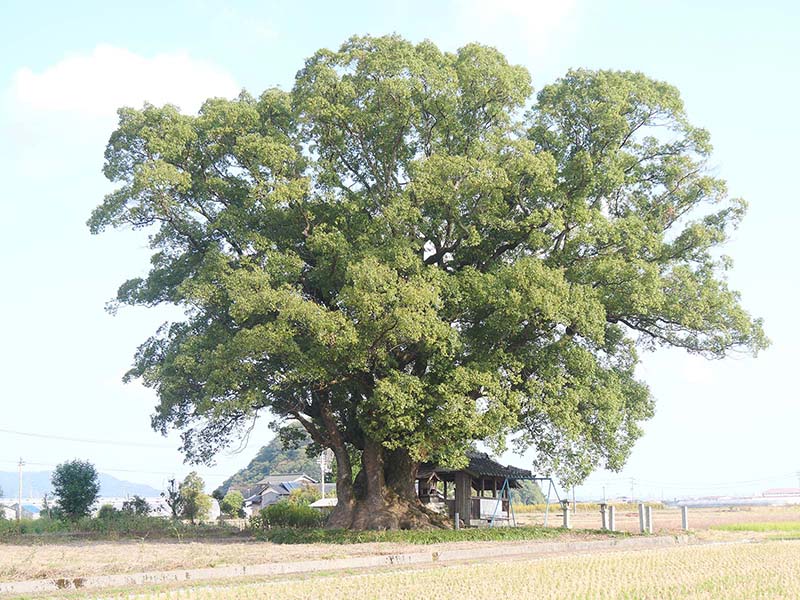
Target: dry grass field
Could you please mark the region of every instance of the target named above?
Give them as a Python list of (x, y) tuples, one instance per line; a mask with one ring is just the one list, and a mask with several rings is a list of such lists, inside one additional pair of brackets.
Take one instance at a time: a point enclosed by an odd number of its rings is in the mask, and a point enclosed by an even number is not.
[[(281, 545), (263, 541), (234, 542), (226, 541), (179, 542), (161, 541), (85, 541), (54, 544), (12, 544), (0, 545), (0, 581), (11, 581), (81, 577), (100, 575), (160, 571), (309, 560), (396, 554), (422, 551), (421, 545), (398, 543), (328, 544), (303, 544)], [(513, 542), (461, 542), (425, 545), (423, 550), (433, 552), (447, 548), (470, 548), (483, 547), (487, 544), (530, 544), (534, 541)], [(558, 537), (559, 541), (580, 540), (587, 537), (578, 532)]]
[[(794, 537), (800, 528), (800, 508), (690, 509), (690, 524), (698, 540), (724, 543), (646, 550), (516, 559), (488, 564), (439, 567), (407, 571), (306, 576), (282, 582), (242, 583), (157, 592), (149, 596), (135, 589), (120, 595), (99, 594), (69, 597), (127, 597), (126, 593), (145, 598), (249, 599), (276, 598), (415, 598), (419, 597), (460, 598), (476, 590), (522, 598), (800, 598), (800, 541), (776, 541), (775, 536)], [(261, 541), (217, 541), (178, 542), (144, 541), (93, 541), (53, 543), (21, 542), (0, 545), (0, 582), (142, 572), (414, 552), (422, 550), (418, 544), (392, 543), (282, 545)], [(680, 510), (654, 510), (655, 531), (674, 533), (680, 529)], [(504, 542), (453, 542), (424, 546), (429, 551), (533, 543), (508, 541)], [(598, 528), (599, 514), (579, 511), (572, 520), (575, 528)], [(626, 511), (617, 514), (619, 528), (638, 532), (638, 514)], [(576, 530), (559, 540), (578, 540), (593, 537)], [(549, 525), (559, 526), (558, 511), (553, 511)], [(541, 522), (541, 515), (524, 515), (526, 521)], [(758, 540), (746, 545), (742, 539)]]
[[(271, 581), (238, 585), (210, 586), (136, 594), (143, 600), (273, 600), (313, 599), (318, 600), (389, 600), (433, 597), (440, 600), (469, 598), (477, 595), (521, 599), (585, 600), (622, 599), (662, 600), (679, 599), (720, 599), (729, 600), (800, 599), (800, 542), (763, 542), (680, 547), (629, 552), (613, 552), (476, 564), (363, 574), (344, 574), (317, 576), (286, 581)], [(123, 599), (133, 597), (123, 593), (103, 596)]]

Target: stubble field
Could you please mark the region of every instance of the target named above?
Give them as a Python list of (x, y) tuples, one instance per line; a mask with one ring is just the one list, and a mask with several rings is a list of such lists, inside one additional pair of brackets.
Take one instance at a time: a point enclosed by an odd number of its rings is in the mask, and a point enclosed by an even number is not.
[(149, 600), (176, 598), (194, 598), (198, 600), (248, 600), (324, 598), (334, 600), (374, 599), (379, 600), (432, 597), (443, 600), (474, 597), (479, 590), (483, 596), (523, 599), (613, 599), (628, 598), (661, 600), (680, 599), (723, 599), (727, 600), (784, 599), (800, 599), (800, 542), (769, 542), (761, 544), (732, 544), (721, 546), (685, 547), (632, 552), (552, 557), (544, 559), (449, 567), (410, 572), (328, 577), (311, 580), (257, 584), (246, 587), (197, 590), (186, 595), (158, 594), (148, 596)]
[[(279, 581), (241, 582), (145, 591), (140, 588), (104, 593), (71, 592), (69, 598), (192, 598), (212, 600), (278, 598), (354, 599), (359, 598), (464, 598), (477, 592), (523, 598), (800, 598), (800, 540), (776, 539), (797, 537), (800, 532), (800, 508), (715, 509), (689, 510), (695, 545), (632, 551), (604, 551), (584, 554), (498, 559), (486, 563), (436, 566), (411, 570), (307, 575)], [(0, 582), (223, 566), (420, 552), (420, 545), (394, 543), (282, 545), (256, 541), (157, 542), (137, 541), (76, 542), (62, 543), (22, 542), (0, 545)], [(656, 532), (671, 534), (680, 530), (680, 510), (660, 510), (653, 513)], [(431, 551), (536, 542), (458, 542), (424, 546)], [(579, 511), (572, 520), (575, 527), (598, 528), (599, 514)], [(638, 531), (638, 514), (627, 511), (618, 513), (617, 522), (621, 529)], [(563, 540), (597, 538), (577, 531), (564, 534)], [(552, 512), (549, 525), (559, 525), (558, 512)], [(537, 522), (537, 515), (525, 515), (525, 520)]]

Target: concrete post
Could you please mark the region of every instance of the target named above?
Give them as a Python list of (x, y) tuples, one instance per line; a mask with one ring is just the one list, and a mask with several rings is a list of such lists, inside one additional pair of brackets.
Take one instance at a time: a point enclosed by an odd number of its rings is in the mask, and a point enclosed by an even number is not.
[(638, 506), (639, 523), (640, 533), (645, 533), (645, 513), (644, 509), (645, 507), (643, 503), (639, 503)]
[(616, 530), (615, 525), (616, 527), (615, 518), (615, 507), (612, 505), (608, 507), (608, 518), (609, 530), (613, 532)]
[(571, 529), (571, 524), (570, 511), (569, 500), (565, 501), (562, 501), (563, 513), (563, 527), (567, 529)]
[(646, 523), (646, 527), (647, 533), (652, 534), (653, 532), (652, 510), (652, 506), (646, 506), (645, 509)]
[(604, 503), (600, 503), (601, 526), (601, 530), (608, 530), (607, 521), (607, 511), (606, 513), (607, 505)]
[(688, 521), (688, 506), (681, 506), (681, 513), (682, 529), (687, 532), (689, 528)]
[(459, 513), (455, 511), (454, 518), (454, 526), (455, 530), (459, 530), (460, 528), (460, 524)]

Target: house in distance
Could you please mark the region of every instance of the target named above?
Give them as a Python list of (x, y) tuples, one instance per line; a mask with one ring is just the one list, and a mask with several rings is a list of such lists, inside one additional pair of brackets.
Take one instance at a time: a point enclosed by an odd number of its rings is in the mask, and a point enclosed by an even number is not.
[(261, 509), (287, 498), (294, 490), (301, 489), (306, 486), (318, 485), (317, 481), (303, 473), (296, 473), (292, 474), (281, 474), (269, 475), (259, 481), (253, 486), (244, 492), (245, 498), (244, 509), (250, 514), (257, 514)]

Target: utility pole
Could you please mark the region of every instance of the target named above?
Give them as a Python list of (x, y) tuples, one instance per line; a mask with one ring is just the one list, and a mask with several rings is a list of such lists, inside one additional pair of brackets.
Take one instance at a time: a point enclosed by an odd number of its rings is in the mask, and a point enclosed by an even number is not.
[(800, 471), (797, 471), (796, 474), (798, 478), (798, 482), (800, 485)]
[(18, 494), (17, 515), (17, 519), (18, 523), (21, 519), (22, 515), (22, 469), (25, 463), (21, 457), (18, 464)]
[(319, 458), (321, 477), (320, 489), (322, 498), (325, 498), (325, 474), (326, 468), (325, 451), (324, 447), (322, 451)]
[(635, 501), (634, 487), (636, 482), (636, 478), (630, 478), (631, 491), (630, 496), (630, 501), (633, 502)]

